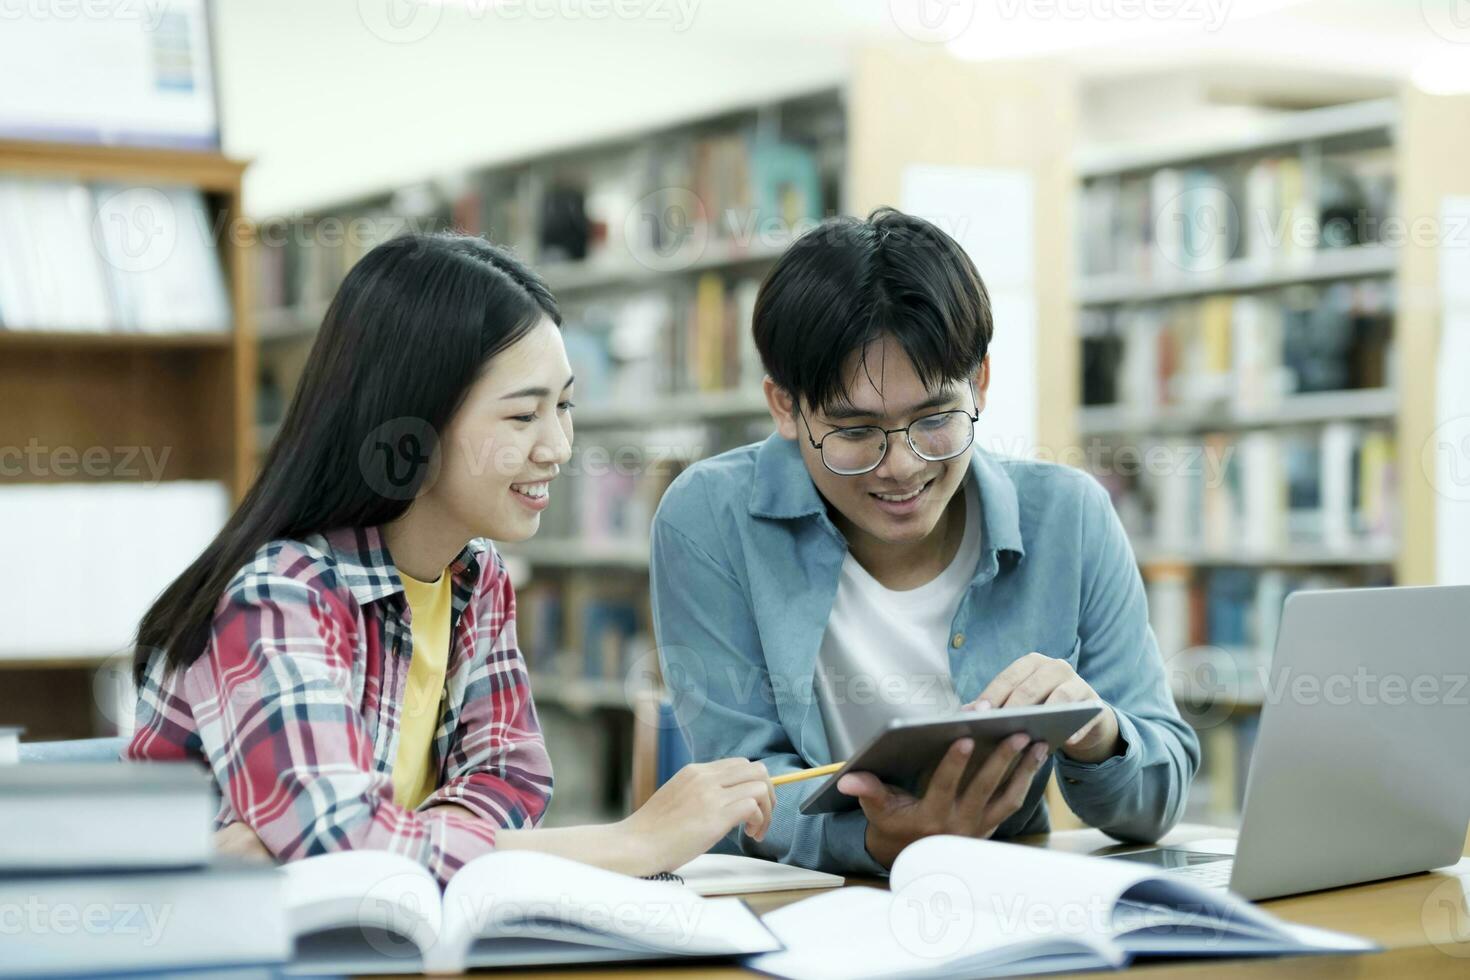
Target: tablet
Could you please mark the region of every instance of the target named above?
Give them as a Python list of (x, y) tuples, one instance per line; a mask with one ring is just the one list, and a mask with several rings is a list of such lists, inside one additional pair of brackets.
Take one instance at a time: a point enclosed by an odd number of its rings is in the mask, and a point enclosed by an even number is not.
[(1103, 710), (1102, 702), (1093, 700), (1073, 703), (963, 712), (935, 719), (895, 720), (809, 795), (800, 806), (800, 813), (811, 814), (858, 809), (858, 798), (839, 793), (836, 783), (848, 772), (871, 772), (887, 784), (919, 796), (929, 777), (953, 742), (966, 736), (975, 740), (975, 750), (960, 784), (964, 787), (995, 746), (1011, 735), (1024, 732), (1034, 741), (1044, 741), (1055, 750)]

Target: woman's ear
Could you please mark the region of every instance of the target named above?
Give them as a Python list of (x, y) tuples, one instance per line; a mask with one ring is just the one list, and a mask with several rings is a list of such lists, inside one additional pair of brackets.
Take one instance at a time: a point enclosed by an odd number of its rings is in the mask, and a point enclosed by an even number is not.
[(991, 356), (987, 353), (973, 378), (973, 385), (975, 393), (977, 414), (983, 412), (986, 404), (986, 400), (990, 378), (990, 370)]
[(779, 386), (767, 374), (763, 381), (763, 391), (767, 401), (768, 407), (779, 434), (784, 438), (792, 440), (797, 439), (797, 424), (793, 400), (789, 392)]

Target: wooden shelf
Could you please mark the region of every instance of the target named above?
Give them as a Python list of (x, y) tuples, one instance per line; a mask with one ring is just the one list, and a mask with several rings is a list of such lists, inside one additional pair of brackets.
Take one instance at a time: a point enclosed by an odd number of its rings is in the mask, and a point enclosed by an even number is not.
[[(30, 446), (83, 455), (95, 448), (156, 459), (158, 472), (110, 470), (104, 477), (78, 476), (76, 468), (39, 468), (20, 477), (24, 481), (67, 482), (84, 479), (218, 481), (239, 500), (254, 477), (255, 346), (243, 290), (247, 275), (243, 248), (233, 231), (242, 225), (241, 182), (245, 164), (215, 153), (0, 140), (0, 175), (138, 187), (187, 186), (200, 190), (215, 228), (217, 253), (228, 289), (231, 330), (200, 329), (164, 332), (0, 329), (0, 389), (6, 392), (5, 411), (0, 414), (0, 445)], [(0, 717), (25, 723), (34, 738), (74, 738), (95, 735), (101, 722), (91, 678), (99, 667), (119, 662), (117, 652), (0, 657), (6, 683), (0, 697)]]
[(230, 348), (234, 343), (234, 334), (228, 331), (127, 332), (119, 331), (43, 331), (11, 330), (0, 328), (0, 348), (31, 348), (61, 350), (73, 349), (82, 350), (222, 350)]
[(1325, 392), (1286, 396), (1274, 408), (1255, 411), (1234, 411), (1227, 407), (1211, 406), (1166, 408), (1147, 413), (1116, 406), (1084, 407), (1078, 412), (1078, 430), (1081, 435), (1115, 434), (1166, 434), (1237, 430), (1308, 424), (1322, 424), (1339, 420), (1392, 420), (1398, 411), (1398, 396), (1392, 389), (1366, 389), (1357, 391)]
[(1296, 284), (1393, 275), (1399, 261), (1399, 249), (1386, 245), (1366, 245), (1310, 252), (1299, 262), (1270, 265), (1252, 260), (1232, 260), (1216, 271), (1151, 277), (1127, 275), (1092, 276), (1078, 281), (1076, 299), (1082, 306), (1102, 306), (1154, 302), (1213, 294), (1260, 291)]
[(108, 653), (70, 654), (19, 656), (0, 655), (0, 673), (16, 670), (97, 668), (110, 663), (118, 662), (121, 654), (115, 651)]

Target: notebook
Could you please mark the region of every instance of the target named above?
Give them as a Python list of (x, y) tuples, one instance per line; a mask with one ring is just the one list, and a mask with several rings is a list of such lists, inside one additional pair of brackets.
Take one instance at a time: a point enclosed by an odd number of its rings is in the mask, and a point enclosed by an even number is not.
[(958, 976), (978, 977), (1120, 968), (1139, 958), (1240, 956), (1363, 951), (1377, 948), (1363, 939), (1285, 923), (1232, 894), (1200, 887), (1142, 866), (1012, 844), (949, 836), (923, 838), (901, 852), (892, 869), (889, 891), (855, 886), (807, 899), (765, 915), (765, 921), (786, 949), (750, 958), (746, 966), (787, 979)]
[(732, 898), (707, 899), (678, 884), (642, 880), (550, 855), (520, 851), (495, 852), (478, 857), (456, 872), (443, 892), (422, 865), (400, 855), (379, 851), (353, 851), (318, 856), (284, 864), (285, 906), (294, 936), (293, 973), (458, 973), (468, 969), (691, 958), (727, 958), (777, 950), (780, 943), (742, 901)]
[(704, 854), (672, 872), (658, 877), (682, 885), (705, 897), (796, 890), (809, 890), (839, 887), (845, 882), (842, 876), (746, 856), (722, 854)]

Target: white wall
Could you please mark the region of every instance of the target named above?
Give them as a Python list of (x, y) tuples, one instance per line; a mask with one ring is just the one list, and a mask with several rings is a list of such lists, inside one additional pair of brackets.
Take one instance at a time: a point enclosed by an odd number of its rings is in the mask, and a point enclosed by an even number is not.
[[(796, 31), (763, 42), (739, 33), (691, 0), (648, 3), (648, 9), (678, 14), (678, 2), (695, 5), (692, 23), (682, 30), (670, 20), (613, 21), (508, 19), (484, 4), (422, 8), (428, 35), (408, 43), (391, 43), (374, 34), (366, 21), (381, 20), (381, 5), (364, 0), (220, 0), (216, 31), (226, 152), (255, 162), (247, 173), (246, 210), (254, 216), (277, 214), (388, 187), (421, 177), (708, 114), (724, 107), (835, 84), (843, 77), (845, 58), (837, 46), (820, 44)], [(420, 32), (410, 21), (409, 38)]]

